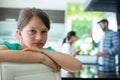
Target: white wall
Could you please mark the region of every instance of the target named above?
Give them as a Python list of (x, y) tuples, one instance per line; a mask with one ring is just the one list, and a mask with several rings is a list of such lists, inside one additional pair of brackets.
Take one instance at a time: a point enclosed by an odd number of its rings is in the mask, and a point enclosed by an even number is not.
[(62, 41), (62, 39), (58, 41), (47, 41), (46, 45), (43, 47), (49, 47), (50, 46), (57, 51), (61, 51)]
[(64, 39), (65, 33), (66, 29), (65, 31), (66, 27), (65, 29), (65, 24), (63, 23), (52, 23), (51, 26), (51, 28), (49, 32), (48, 33), (48, 40), (45, 46), (46, 47), (50, 46), (56, 50), (57, 51), (61, 51), (61, 47), (63, 39)]
[[(109, 23), (109, 29), (114, 30), (112, 31), (117, 31), (118, 27), (117, 24), (116, 13), (110, 12), (106, 12), (104, 16), (104, 18), (108, 19)], [(93, 18), (93, 39), (96, 41), (94, 42), (98, 42), (101, 38), (103, 36), (103, 32), (100, 27), (97, 23), (98, 21), (100, 21), (95, 18)], [(99, 34), (99, 35), (98, 36), (98, 34)]]

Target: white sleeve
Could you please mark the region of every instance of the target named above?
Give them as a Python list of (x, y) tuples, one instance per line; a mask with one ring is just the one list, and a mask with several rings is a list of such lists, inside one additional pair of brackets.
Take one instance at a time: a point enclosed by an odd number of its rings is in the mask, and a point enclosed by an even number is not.
[(73, 53), (72, 52), (72, 49), (70, 45), (66, 44), (63, 44), (62, 48), (62, 52), (69, 54)]

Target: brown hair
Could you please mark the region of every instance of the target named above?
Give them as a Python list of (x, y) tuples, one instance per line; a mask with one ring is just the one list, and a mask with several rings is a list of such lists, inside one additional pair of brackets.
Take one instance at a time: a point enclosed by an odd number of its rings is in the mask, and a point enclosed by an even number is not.
[(45, 25), (48, 29), (49, 31), (50, 27), (50, 23), (49, 16), (48, 17), (47, 12), (46, 14), (43, 10), (35, 8), (25, 8), (21, 10), (19, 14), (18, 21), (18, 29), (22, 30), (23, 29), (25, 25), (27, 25), (29, 21), (30, 21), (32, 17), (36, 16), (42, 20)]
[(69, 32), (68, 32), (67, 36), (63, 39), (63, 43), (62, 43), (63, 45), (66, 41), (71, 39), (71, 37), (76, 35), (76, 32), (75, 31), (71, 31)]

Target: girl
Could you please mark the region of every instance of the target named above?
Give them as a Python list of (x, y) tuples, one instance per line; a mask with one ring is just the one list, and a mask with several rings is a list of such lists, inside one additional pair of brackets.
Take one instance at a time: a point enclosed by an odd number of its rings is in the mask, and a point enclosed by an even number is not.
[(20, 39), (20, 43), (12, 43), (5, 41), (0, 46), (0, 62), (14, 62), (31, 63), (41, 63), (48, 66), (52, 68), (55, 72), (60, 71), (61, 67), (68, 71), (73, 72), (80, 71), (82, 67), (82, 66), (81, 62), (72, 56), (67, 54), (61, 53), (63, 52), (58, 52), (51, 48), (52, 47), (44, 48), (43, 47), (47, 40), (47, 35), (48, 31), (50, 28), (50, 21), (48, 15), (43, 11), (39, 9), (33, 8), (26, 8), (22, 10), (21, 10), (19, 15), (18, 22), (18, 27), (16, 31), (16, 33), (19, 39)]

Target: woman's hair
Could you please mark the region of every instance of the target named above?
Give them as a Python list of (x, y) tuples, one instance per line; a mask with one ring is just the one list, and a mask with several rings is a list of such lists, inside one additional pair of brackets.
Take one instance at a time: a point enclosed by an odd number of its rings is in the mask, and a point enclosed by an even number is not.
[(47, 12), (46, 14), (43, 10), (35, 8), (25, 8), (21, 10), (19, 14), (18, 21), (18, 29), (22, 30), (28, 23), (31, 19), (31, 18), (35, 16), (36, 17), (37, 17), (42, 20), (45, 25), (48, 29), (49, 31), (50, 27), (50, 23), (49, 16), (48, 17)]
[(76, 35), (76, 32), (74, 31), (70, 31), (70, 33), (69, 31), (67, 35), (63, 40), (63, 45), (67, 40), (68, 42), (71, 38), (71, 37)]

